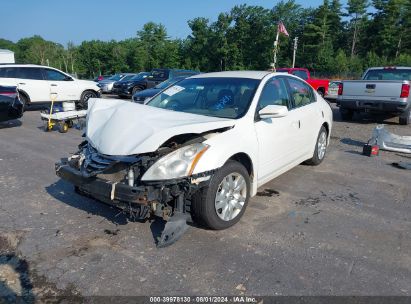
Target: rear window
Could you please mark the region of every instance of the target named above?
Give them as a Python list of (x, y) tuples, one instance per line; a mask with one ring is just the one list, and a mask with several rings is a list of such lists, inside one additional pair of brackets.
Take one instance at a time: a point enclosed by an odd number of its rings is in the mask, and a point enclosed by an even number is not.
[(0, 78), (17, 78), (17, 69), (14, 67), (8, 67), (4, 68), (0, 68)]
[(368, 71), (366, 75), (364, 76), (363, 80), (411, 80), (411, 69), (381, 69), (377, 70), (372, 70)]
[(41, 70), (42, 69), (37, 68), (21, 67), (17, 69), (17, 78), (26, 79), (39, 80), (43, 80), (43, 76)]

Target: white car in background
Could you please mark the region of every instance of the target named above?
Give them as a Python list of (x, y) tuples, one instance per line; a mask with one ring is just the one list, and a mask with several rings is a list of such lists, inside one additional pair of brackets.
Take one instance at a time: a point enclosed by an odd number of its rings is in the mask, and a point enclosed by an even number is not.
[(157, 246), (165, 246), (175, 241), (187, 229), (186, 221), (193, 220), (214, 229), (225, 229), (237, 223), (243, 214), (250, 198), (256, 194), (258, 187), (303, 162), (315, 165), (321, 164), (325, 156), (332, 126), (332, 111), (327, 102), (303, 80), (290, 74), (265, 72), (238, 71), (201, 74), (185, 79), (157, 94), (145, 105), (119, 100), (93, 99), (89, 101), (86, 138), (78, 152), (65, 161), (56, 164), (56, 174), (75, 185), (78, 192), (123, 209), (142, 219), (155, 215), (168, 221)]
[(70, 75), (52, 67), (28, 64), (0, 64), (0, 82), (18, 87), (20, 98), (25, 106), (34, 103), (50, 102), (52, 93), (57, 94), (57, 102), (68, 101), (76, 101), (82, 108), (86, 108), (88, 99), (100, 96), (100, 89), (94, 81), (79, 80)]

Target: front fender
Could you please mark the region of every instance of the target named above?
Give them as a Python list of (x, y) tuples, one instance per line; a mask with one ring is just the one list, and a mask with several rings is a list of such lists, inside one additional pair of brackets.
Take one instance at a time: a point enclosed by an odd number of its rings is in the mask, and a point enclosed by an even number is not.
[[(250, 159), (255, 172), (256, 167), (257, 169), (258, 149), (258, 144), (254, 128), (252, 124), (248, 125), (247, 123), (238, 123), (231, 129), (222, 133), (214, 134), (205, 141), (204, 143), (210, 146), (200, 159), (195, 168), (193, 174), (214, 170), (220, 168), (234, 155), (240, 153), (245, 153)], [(255, 195), (257, 182), (256, 183), (257, 173), (253, 172), (251, 179), (252, 184), (251, 195)]]

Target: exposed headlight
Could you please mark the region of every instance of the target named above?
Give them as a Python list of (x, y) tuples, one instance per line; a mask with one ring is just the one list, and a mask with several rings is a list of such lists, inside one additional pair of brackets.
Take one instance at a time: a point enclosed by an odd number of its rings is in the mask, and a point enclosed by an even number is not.
[(141, 180), (147, 181), (172, 179), (190, 176), (194, 170), (195, 167), (202, 155), (205, 153), (209, 146), (205, 144), (201, 143), (196, 143), (181, 148), (161, 158), (149, 168), (143, 176)]

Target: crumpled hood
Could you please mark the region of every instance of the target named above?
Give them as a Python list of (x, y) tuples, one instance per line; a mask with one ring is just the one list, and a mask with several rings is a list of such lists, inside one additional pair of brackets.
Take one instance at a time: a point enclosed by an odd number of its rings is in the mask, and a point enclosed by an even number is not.
[(129, 101), (108, 99), (93, 98), (88, 100), (87, 128), (86, 138), (101, 154), (121, 156), (152, 152), (156, 151), (162, 144), (175, 135), (190, 133), (201, 133), (220, 128), (229, 127), (235, 125), (235, 120), (172, 111), (134, 103)]

